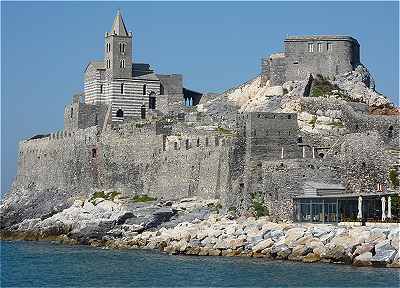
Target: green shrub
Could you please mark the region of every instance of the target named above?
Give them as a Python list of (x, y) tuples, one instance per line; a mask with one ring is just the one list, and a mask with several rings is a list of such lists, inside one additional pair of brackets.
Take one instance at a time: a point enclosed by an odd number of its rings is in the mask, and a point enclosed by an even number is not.
[(257, 217), (268, 216), (269, 214), (268, 208), (265, 206), (262, 195), (257, 194), (253, 194), (252, 197), (252, 207), (254, 210), (256, 218)]
[(317, 121), (317, 117), (316, 116), (312, 116), (312, 120), (311, 118), (309, 122), (307, 123), (313, 126), (312, 127), (314, 130), (315, 126), (315, 125)]
[(311, 91), (310, 96), (315, 97), (322, 97), (333, 94), (332, 90), (333, 91), (336, 90), (335, 94), (337, 99), (341, 99), (347, 101), (352, 101), (354, 102), (345, 91), (339, 88), (336, 84), (332, 84), (329, 80), (323, 77), (322, 75), (318, 74), (316, 78), (313, 81), (313, 83)]
[(219, 133), (224, 134), (232, 134), (232, 131), (228, 129), (222, 127), (218, 127), (217, 130)]
[(132, 201), (136, 203), (150, 202), (153, 201), (157, 200), (157, 198), (154, 198), (149, 196), (145, 194), (141, 194), (143, 195), (136, 195), (132, 197)]
[(109, 200), (114, 201), (114, 200), (116, 196), (121, 194), (121, 193), (116, 191), (108, 192), (107, 193), (103, 191), (98, 191), (94, 193), (93, 194), (89, 200), (90, 203), (91, 201), (94, 205), (94, 201), (99, 198), (104, 198), (102, 199)]
[(213, 203), (209, 203), (208, 205), (207, 203), (207, 207), (211, 210), (209, 211), (214, 212), (218, 214), (219, 214), (220, 210), (221, 208), (222, 210), (222, 205), (219, 203), (216, 204), (216, 205)]
[(391, 184), (394, 189), (398, 188), (399, 186), (399, 176), (396, 169), (393, 168), (389, 170), (389, 174), (388, 177)]
[(335, 122), (328, 124), (331, 126), (338, 128), (344, 128), (345, 127), (343, 123), (340, 121), (339, 122)]
[(391, 195), (391, 208), (392, 216), (398, 219), (400, 218), (400, 196), (396, 194), (395, 195)]

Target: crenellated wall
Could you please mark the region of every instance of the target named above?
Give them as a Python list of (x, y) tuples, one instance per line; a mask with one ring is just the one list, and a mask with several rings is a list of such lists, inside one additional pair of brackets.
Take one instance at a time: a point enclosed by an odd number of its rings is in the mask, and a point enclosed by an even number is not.
[(129, 123), (104, 131), (101, 135), (97, 135), (97, 127), (93, 127), (74, 131), (60, 131), (40, 139), (20, 141), (17, 176), (5, 200), (14, 193), (18, 193), (27, 202), (22, 204), (19, 214), (13, 221), (17, 221), (23, 217), (39, 217), (55, 208), (54, 202), (69, 206), (78, 197), (91, 195), (94, 191), (109, 190), (118, 191), (129, 197), (138, 194), (145, 194), (164, 199), (176, 199), (188, 196), (199, 196), (205, 198), (218, 198), (227, 191), (229, 176), (229, 158), (231, 140), (221, 135), (209, 135), (191, 134), (172, 136), (157, 134), (159, 130), (155, 124), (141, 124)]

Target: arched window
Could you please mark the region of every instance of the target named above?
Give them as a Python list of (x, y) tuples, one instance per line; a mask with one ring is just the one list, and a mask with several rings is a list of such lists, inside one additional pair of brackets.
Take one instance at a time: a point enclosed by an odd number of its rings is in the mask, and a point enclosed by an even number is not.
[(126, 45), (126, 43), (120, 43), (119, 45), (120, 47), (120, 51), (121, 53), (125, 53)]
[(147, 89), (147, 87), (145, 83), (143, 86), (143, 93), (141, 94), (146, 95)]
[(120, 93), (123, 94), (124, 94), (124, 83), (121, 83), (120, 88)]
[(70, 113), (70, 118), (73, 118), (73, 109), (71, 106)]
[(121, 59), (120, 62), (120, 68), (125, 68), (125, 59)]
[(142, 105), (141, 108), (141, 119), (146, 119), (146, 110), (145, 105)]
[(102, 83), (100, 86), (100, 94), (103, 94), (104, 93), (103, 88), (104, 85)]
[(107, 67), (108, 69), (111, 68), (111, 63), (110, 59), (107, 59)]
[(108, 48), (106, 48), (108, 53), (109, 52), (111, 51), (111, 44), (109, 43), (107, 43), (106, 47)]
[(149, 96), (149, 109), (155, 109), (156, 107), (156, 99), (155, 95), (156, 96), (154, 92), (151, 92)]
[(118, 109), (116, 113), (116, 117), (121, 117), (122, 119), (124, 112), (123, 114), (123, 110), (122, 109)]

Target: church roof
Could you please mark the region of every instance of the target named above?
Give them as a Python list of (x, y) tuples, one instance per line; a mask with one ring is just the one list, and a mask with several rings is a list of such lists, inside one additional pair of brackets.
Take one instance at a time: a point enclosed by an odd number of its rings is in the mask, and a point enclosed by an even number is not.
[(111, 34), (117, 35), (120, 36), (129, 36), (121, 14), (120, 11), (121, 10), (118, 10), (111, 30)]
[(100, 60), (101, 61), (90, 61), (87, 66), (86, 65), (85, 72), (86, 72), (90, 66), (93, 66), (95, 70), (104, 70), (106, 69), (106, 65), (105, 65), (104, 61)]

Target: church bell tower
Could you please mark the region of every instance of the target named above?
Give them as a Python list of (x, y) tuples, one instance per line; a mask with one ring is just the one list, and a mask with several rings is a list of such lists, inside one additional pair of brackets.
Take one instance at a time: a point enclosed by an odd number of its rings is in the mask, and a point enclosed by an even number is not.
[(105, 54), (104, 61), (106, 65), (106, 77), (109, 79), (126, 79), (132, 77), (132, 33), (127, 31), (126, 27), (123, 20), (122, 16), (119, 9), (115, 18), (110, 32), (106, 32), (105, 37)]

